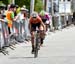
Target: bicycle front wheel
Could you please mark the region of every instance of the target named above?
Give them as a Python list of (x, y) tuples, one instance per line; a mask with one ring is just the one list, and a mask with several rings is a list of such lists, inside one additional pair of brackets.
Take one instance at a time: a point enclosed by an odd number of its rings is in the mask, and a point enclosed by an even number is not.
[(37, 33), (35, 41), (35, 47), (34, 52), (35, 50), (34, 54), (34, 58), (38, 57), (38, 52), (39, 48), (38, 50), (39, 46), (39, 38), (38, 37), (39, 35)]

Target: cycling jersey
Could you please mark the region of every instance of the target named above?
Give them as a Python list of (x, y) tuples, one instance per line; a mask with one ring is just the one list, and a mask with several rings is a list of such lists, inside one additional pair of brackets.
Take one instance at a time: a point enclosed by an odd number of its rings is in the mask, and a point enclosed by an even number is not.
[(36, 27), (40, 28), (41, 22), (42, 21), (40, 17), (39, 16), (34, 20), (31, 16), (30, 18), (31, 30), (32, 31), (36, 31)]
[(33, 24), (41, 23), (41, 21), (42, 21), (40, 17), (39, 16), (34, 20), (31, 16), (30, 19), (30, 23)]
[(44, 16), (40, 15), (39, 15), (43, 22), (46, 23), (46, 21), (50, 19), (49, 15), (45, 13), (45, 15)]

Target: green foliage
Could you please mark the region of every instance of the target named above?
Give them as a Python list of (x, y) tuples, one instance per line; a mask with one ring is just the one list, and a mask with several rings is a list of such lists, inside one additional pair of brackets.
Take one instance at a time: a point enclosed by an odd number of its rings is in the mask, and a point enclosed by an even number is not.
[(42, 0), (35, 0), (35, 11), (40, 12), (43, 8), (43, 4)]
[[(26, 8), (30, 9), (30, 0), (15, 0), (15, 4), (19, 5), (20, 6), (26, 5)], [(12, 1), (10, 0), (0, 0), (1, 1), (5, 4), (7, 5), (8, 4)]]
[(26, 5), (26, 8), (30, 9), (30, 0), (15, 0), (15, 4), (16, 4), (22, 7), (24, 5)]
[(0, 1), (0, 6), (2, 3), (2, 1)]
[(8, 4), (8, 0), (0, 0), (1, 1), (3, 1), (1, 2), (7, 5)]
[[(26, 5), (26, 8), (30, 10), (30, 1), (32, 0), (15, 0), (15, 4), (19, 5), (21, 7), (24, 5)], [(35, 9), (34, 7), (35, 11), (40, 12), (40, 10), (44, 9), (43, 8), (43, 4), (42, 0), (35, 0)], [(11, 0), (0, 0), (1, 1), (5, 4), (7, 5)]]
[(12, 0), (8, 0), (9, 5), (11, 1)]
[(0, 2), (0, 6), (5, 6), (5, 5), (1, 0)]

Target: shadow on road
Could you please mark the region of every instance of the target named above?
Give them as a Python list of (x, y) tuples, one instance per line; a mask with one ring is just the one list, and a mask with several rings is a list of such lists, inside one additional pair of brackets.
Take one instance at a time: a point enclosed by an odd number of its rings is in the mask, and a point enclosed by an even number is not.
[(29, 58), (27, 59), (33, 58), (35, 57), (11, 57), (8, 59), (26, 59)]
[[(33, 57), (9, 57), (9, 59), (34, 59), (34, 55)], [(49, 58), (47, 57), (36, 57), (39, 58)]]

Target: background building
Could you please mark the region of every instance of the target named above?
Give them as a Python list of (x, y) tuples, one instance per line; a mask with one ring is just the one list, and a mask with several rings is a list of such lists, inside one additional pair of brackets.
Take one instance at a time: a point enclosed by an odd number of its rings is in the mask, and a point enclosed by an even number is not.
[(71, 4), (72, 2), (72, 10), (74, 13), (75, 9), (75, 0), (72, 0)]
[[(64, 4), (63, 6), (66, 6), (66, 3), (67, 5), (72, 5), (71, 7), (70, 10), (72, 10), (72, 9), (75, 10), (75, 0), (72, 1), (72, 0), (43, 0), (45, 6), (45, 9), (46, 11), (51, 13), (52, 10), (52, 7), (53, 7), (53, 11), (55, 15), (55, 13), (59, 13), (59, 4), (60, 2)], [(67, 7), (66, 9), (69, 8)], [(73, 3), (73, 5), (71, 3)], [(52, 6), (52, 5), (54, 5)], [(69, 3), (70, 3), (70, 4)]]

